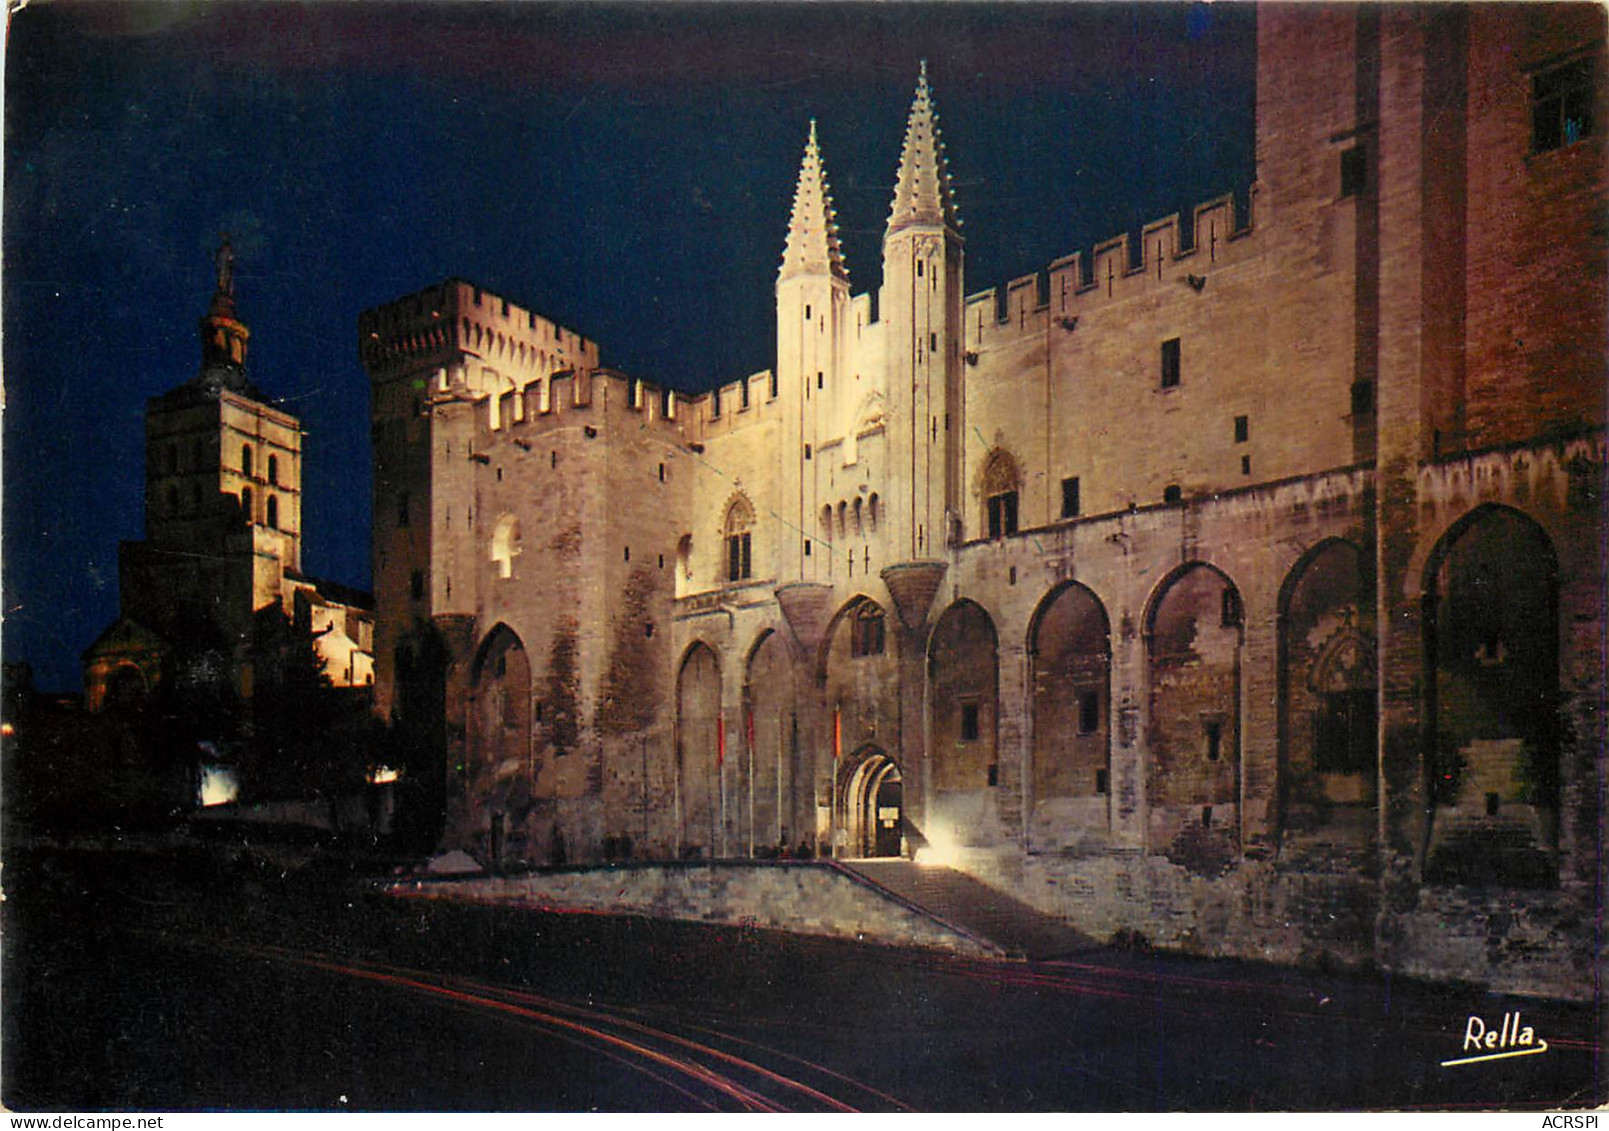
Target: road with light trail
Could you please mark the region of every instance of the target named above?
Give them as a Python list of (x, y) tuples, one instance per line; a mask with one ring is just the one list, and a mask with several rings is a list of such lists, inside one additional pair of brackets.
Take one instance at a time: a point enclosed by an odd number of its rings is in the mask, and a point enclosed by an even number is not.
[[(379, 897), (339, 868), (222, 864), (212, 857), (11, 853), (5, 870), (5, 1102), (14, 1109), (685, 1110), (693, 1111), (1184, 1110), (1524, 1107), (1586, 1104), (1605, 1094), (1592, 1008), (1411, 982), (1112, 950), (1061, 962), (997, 962), (742, 929)], [(1547, 1054), (1451, 1069), (1470, 1014), (1497, 1022), (1516, 1011), (1549, 1042)]]

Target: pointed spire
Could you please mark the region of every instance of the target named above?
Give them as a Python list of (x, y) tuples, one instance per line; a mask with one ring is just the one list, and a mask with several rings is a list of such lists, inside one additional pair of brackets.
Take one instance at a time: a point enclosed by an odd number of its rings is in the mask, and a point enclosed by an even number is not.
[(960, 226), (936, 111), (928, 84), (925, 58), (921, 66), (902, 151), (887, 234), (891, 235), (902, 228), (915, 224), (943, 225), (955, 231)]
[(843, 259), (833, 203), (818, 145), (815, 120), (811, 118), (808, 138), (798, 180), (779, 278), (783, 280), (794, 275), (829, 273), (847, 281), (847, 270)]

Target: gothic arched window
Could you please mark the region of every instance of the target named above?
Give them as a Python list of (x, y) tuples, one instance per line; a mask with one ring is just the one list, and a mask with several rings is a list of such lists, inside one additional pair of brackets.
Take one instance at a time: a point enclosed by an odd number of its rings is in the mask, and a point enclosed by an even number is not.
[(996, 539), (1015, 534), (1018, 528), (1018, 497), (1020, 477), (1016, 463), (1011, 454), (1003, 449), (997, 449), (990, 455), (984, 470), (982, 487), (985, 500), (985, 523), (989, 538)]
[(885, 619), (883, 610), (872, 601), (865, 601), (855, 610), (851, 624), (851, 655), (856, 658), (883, 654), (885, 650)]
[(732, 502), (728, 508), (723, 526), (727, 557), (727, 580), (734, 582), (749, 579), (752, 575), (752, 548), (751, 539), (754, 516), (752, 507), (745, 498), (739, 497)]

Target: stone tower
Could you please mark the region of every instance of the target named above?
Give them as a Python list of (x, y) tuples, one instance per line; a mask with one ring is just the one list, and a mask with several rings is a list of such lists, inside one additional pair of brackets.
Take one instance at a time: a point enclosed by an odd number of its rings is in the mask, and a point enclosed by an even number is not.
[(818, 507), (817, 480), (811, 464), (824, 436), (835, 435), (836, 407), (845, 375), (846, 339), (850, 295), (848, 277), (839, 242), (836, 220), (814, 124), (812, 120), (800, 170), (776, 292), (777, 334), (776, 382), (783, 409), (783, 435), (793, 452), (782, 460), (783, 480), (779, 503), (793, 528), (790, 537), (778, 538), (776, 576), (813, 580), (827, 577), (828, 564), (818, 547), (813, 554), (809, 547), (810, 519)]
[(887, 386), (892, 420), (897, 421), (891, 441), (892, 477), (901, 489), (892, 492), (890, 552), (895, 560), (917, 561), (941, 557), (959, 513), (963, 420), (961, 336), (963, 292), (963, 251), (953, 193), (924, 60), (910, 112), (884, 244), (881, 316), (886, 326)]
[[(253, 683), (249, 650), (254, 612), (281, 603), (300, 577), (302, 434), (299, 418), (269, 404), (247, 375), (248, 329), (235, 310), (232, 246), (225, 235), (216, 254), (216, 286), (206, 315), (199, 321), (200, 366), (194, 378), (147, 403), (145, 541), (122, 544), (120, 555), (121, 617), (85, 656), (86, 700), (93, 710), (108, 698), (154, 691), (165, 656), (188, 657), (209, 671), (228, 674), (237, 694), (249, 699)], [(144, 687), (134, 687), (136, 670)]]

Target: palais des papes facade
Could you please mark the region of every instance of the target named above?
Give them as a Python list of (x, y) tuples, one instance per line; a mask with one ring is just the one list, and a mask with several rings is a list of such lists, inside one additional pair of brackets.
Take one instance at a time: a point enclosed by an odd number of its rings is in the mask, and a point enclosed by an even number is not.
[(941, 858), (1102, 938), (1130, 930), (1169, 946), (1288, 960), (1316, 956), (1568, 994), (1588, 992), (1600, 895), (1604, 767), (1604, 17), (1599, 7), (1547, 6), (1270, 6), (1259, 11), (1256, 153), (1249, 209), (1216, 199), (987, 293), (966, 294), (961, 226), (925, 69), (905, 127), (877, 294), (853, 294), (837, 240), (823, 148), (811, 124), (777, 277), (775, 367), (692, 398), (601, 367), (598, 344), (471, 283), (450, 280), (361, 315), (359, 348), (373, 386), (376, 708), (408, 734), (443, 790), (448, 842), (503, 861), (811, 855)]

